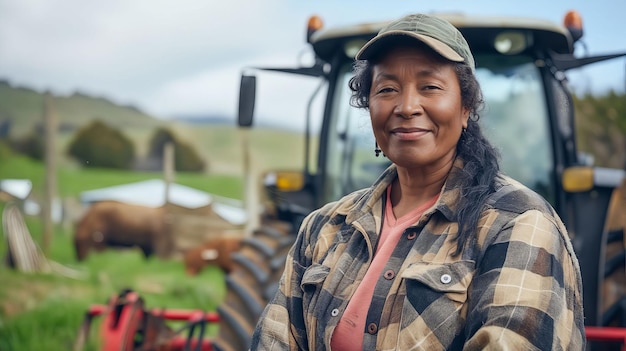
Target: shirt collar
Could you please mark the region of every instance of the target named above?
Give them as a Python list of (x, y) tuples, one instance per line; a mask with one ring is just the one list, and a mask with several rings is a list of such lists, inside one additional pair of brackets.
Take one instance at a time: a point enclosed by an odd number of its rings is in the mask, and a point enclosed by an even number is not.
[[(372, 186), (359, 192), (352, 202), (347, 203), (337, 210), (338, 212), (346, 215), (346, 222), (349, 223), (356, 221), (363, 217), (375, 213), (376, 215), (381, 214), (384, 203), (386, 189), (397, 177), (397, 170), (396, 165), (392, 164), (387, 168), (373, 184)], [(454, 162), (451, 170), (442, 188), (439, 198), (434, 206), (424, 214), (428, 217), (437, 211), (441, 212), (449, 221), (455, 222), (457, 218), (457, 205), (460, 199), (460, 191), (459, 187), (463, 176), (461, 175), (464, 162), (458, 157)]]

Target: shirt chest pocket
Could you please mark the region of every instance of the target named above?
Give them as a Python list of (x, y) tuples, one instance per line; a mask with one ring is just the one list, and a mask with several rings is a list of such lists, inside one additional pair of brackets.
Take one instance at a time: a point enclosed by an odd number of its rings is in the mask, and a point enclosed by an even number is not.
[(330, 271), (330, 268), (326, 266), (318, 264), (314, 264), (308, 267), (307, 267), (303, 274), (301, 282), (300, 287), (303, 293), (303, 300), (306, 306), (316, 302), (311, 300), (316, 298), (319, 292), (322, 288), (323, 284), (327, 277)]
[(473, 278), (475, 265), (474, 261), (460, 261), (456, 262), (438, 264), (427, 262), (417, 262), (408, 267), (401, 275), (406, 285), (406, 295), (407, 301), (416, 312), (421, 315), (429, 312), (429, 310), (442, 312), (442, 317), (460, 313), (461, 307), (465, 304), (469, 287)]
[(301, 287), (303, 291), (306, 291), (313, 287), (320, 285), (325, 280), (329, 273), (330, 268), (326, 266), (318, 264), (313, 264), (305, 269), (301, 282)]

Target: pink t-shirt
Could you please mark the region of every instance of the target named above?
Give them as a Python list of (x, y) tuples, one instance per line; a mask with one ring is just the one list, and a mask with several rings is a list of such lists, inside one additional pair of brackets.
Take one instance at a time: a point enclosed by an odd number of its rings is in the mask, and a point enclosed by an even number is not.
[(387, 189), (387, 199), (384, 214), (384, 218), (380, 236), (372, 262), (365, 275), (349, 302), (343, 315), (333, 333), (331, 340), (331, 350), (336, 351), (361, 351), (366, 318), (376, 284), (381, 273), (403, 233), (406, 228), (417, 221), (426, 209), (430, 207), (436, 202), (438, 195), (434, 197), (426, 203), (398, 219), (394, 216), (390, 198), (391, 184)]

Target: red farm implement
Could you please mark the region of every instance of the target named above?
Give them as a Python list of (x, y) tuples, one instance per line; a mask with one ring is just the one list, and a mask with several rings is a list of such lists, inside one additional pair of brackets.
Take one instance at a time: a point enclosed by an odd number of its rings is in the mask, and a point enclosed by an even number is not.
[[(211, 323), (218, 323), (220, 319), (216, 312), (208, 312), (197, 310), (163, 309), (146, 309), (143, 300), (135, 291), (125, 290), (118, 295), (112, 296), (107, 305), (93, 304), (86, 313), (84, 321), (80, 328), (73, 350), (78, 351), (83, 350), (90, 332), (90, 326), (95, 317), (102, 317), (99, 332), (100, 344), (97, 350), (106, 351), (216, 351), (210, 339), (205, 337), (206, 324)], [(626, 328), (606, 327), (586, 327), (587, 340), (601, 349), (626, 351)], [(186, 322), (177, 331), (168, 326), (166, 321), (173, 321)]]
[[(213, 350), (210, 340), (205, 337), (206, 326), (219, 320), (217, 313), (198, 310), (152, 309), (146, 309), (142, 298), (135, 292), (131, 290), (124, 290), (118, 295), (113, 296), (106, 305), (92, 305), (86, 313), (74, 345), (74, 351), (83, 350), (89, 336), (92, 322), (95, 317), (99, 316), (103, 318), (100, 324), (99, 333), (100, 345), (98, 349), (104, 351), (175, 351), (179, 350), (198, 351), (209, 351)], [(183, 326), (175, 330), (168, 325), (167, 321), (175, 321), (184, 322)]]

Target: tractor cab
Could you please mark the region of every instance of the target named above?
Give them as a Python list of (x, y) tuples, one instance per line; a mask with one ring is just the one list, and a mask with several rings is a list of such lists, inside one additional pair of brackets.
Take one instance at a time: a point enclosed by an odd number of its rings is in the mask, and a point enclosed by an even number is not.
[[(488, 137), (500, 150), (502, 170), (542, 195), (551, 203), (565, 222), (580, 260), (585, 284), (585, 302), (586, 322), (591, 326), (607, 324), (600, 288), (605, 267), (600, 257), (607, 244), (603, 237), (607, 207), (613, 192), (624, 178), (625, 170), (594, 167), (577, 150), (572, 97), (566, 76), (567, 71), (593, 63), (626, 56), (626, 52), (592, 57), (575, 57), (574, 44), (582, 35), (582, 22), (579, 14), (570, 11), (565, 17), (563, 26), (534, 18), (465, 16), (461, 14), (434, 14), (448, 20), (464, 34), (475, 57), (476, 73), (484, 94), (485, 108), (479, 112), (482, 126)], [(255, 71), (273, 71), (319, 78), (324, 86), (323, 110), (320, 127), (311, 129), (311, 104), (303, 106), (302, 113), (306, 121), (306, 150), (304, 170), (274, 172), (266, 189), (281, 219), (290, 220), (296, 225), (310, 211), (351, 191), (369, 186), (390, 163), (385, 157), (375, 157), (374, 150), (375, 143), (367, 112), (350, 106), (350, 91), (348, 87), (355, 55), (362, 45), (379, 31), (387, 22), (361, 24), (339, 28), (324, 29), (320, 18), (312, 16), (307, 29), (307, 40), (315, 54), (315, 64), (306, 67), (286, 68), (255, 67), (246, 69), (242, 77), (239, 106), (239, 124), (243, 127), (252, 126), (255, 100)], [(311, 130), (320, 130), (313, 136)]]

